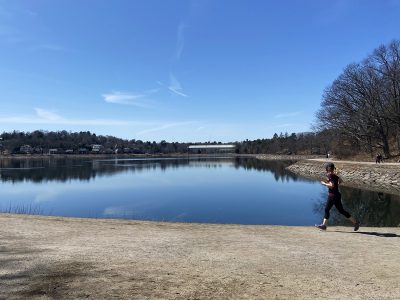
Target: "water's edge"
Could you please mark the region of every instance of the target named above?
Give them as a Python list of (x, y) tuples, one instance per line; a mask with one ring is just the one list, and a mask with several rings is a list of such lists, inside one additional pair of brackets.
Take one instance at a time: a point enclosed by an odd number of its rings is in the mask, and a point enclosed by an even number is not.
[[(339, 175), (343, 180), (345, 185), (351, 187), (359, 188), (372, 191), (383, 192), (398, 195), (400, 195), (400, 168), (397, 166), (386, 165), (382, 164), (376, 165), (366, 165), (351, 163), (335, 162), (335, 165), (338, 171)], [(300, 176), (312, 179), (320, 180), (325, 178), (325, 162), (306, 160), (301, 160), (285, 168), (288, 170)]]

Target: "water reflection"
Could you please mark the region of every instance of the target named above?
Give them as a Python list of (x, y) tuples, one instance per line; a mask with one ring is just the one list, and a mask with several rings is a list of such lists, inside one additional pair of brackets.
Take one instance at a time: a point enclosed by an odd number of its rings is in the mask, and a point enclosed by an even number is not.
[[(31, 211), (39, 205), (41, 213), (62, 216), (119, 218), (174, 221), (220, 223), (261, 224), (290, 225), (313, 225), (322, 219), (326, 196), (326, 190), (317, 181), (301, 178), (287, 171), (286, 167), (294, 162), (288, 161), (263, 161), (252, 158), (212, 157), (191, 157), (115, 159), (80, 159), (76, 158), (60, 159), (51, 158), (31, 159), (8, 159), (0, 160), (0, 211)], [(396, 196), (342, 187), (343, 201), (347, 208), (362, 220), (364, 226), (398, 226), (400, 222), (400, 198)], [(349, 224), (332, 209), (332, 224)]]
[(140, 172), (158, 169), (164, 171), (169, 168), (175, 169), (184, 167), (191, 168), (220, 168), (224, 165), (233, 165), (237, 169), (254, 170), (273, 173), (274, 177), (276, 181), (295, 181), (299, 180), (308, 181), (284, 169), (294, 162), (290, 161), (266, 161), (249, 158), (213, 157), (209, 158), (189, 157), (178, 157), (176, 158), (163, 158), (105, 159), (93, 159), (93, 160), (74, 158), (69, 159), (53, 158), (17, 159), (10, 159), (0, 160), (0, 175), (1, 181), (15, 183), (25, 181), (31, 181), (37, 183), (44, 181), (56, 181), (65, 182), (71, 180), (89, 181), (99, 176), (109, 176), (124, 172)]
[(294, 173), (291, 172), (285, 169), (296, 161), (289, 160), (260, 160), (252, 158), (247, 158), (237, 157), (235, 160), (235, 168), (240, 169), (238, 168), (243, 168), (247, 170), (255, 170), (265, 172), (269, 172), (273, 173), (276, 181), (283, 181), (287, 182), (292, 181), (306, 181), (311, 182), (312, 180), (306, 178), (300, 177)]
[[(350, 213), (361, 221), (362, 226), (383, 227), (393, 227), (400, 226), (400, 196), (396, 195), (368, 191), (342, 186), (341, 189), (343, 205)], [(331, 214), (329, 222), (332, 225), (349, 225), (349, 222), (333, 207), (331, 211)], [(314, 210), (316, 213), (320, 214), (322, 218), (326, 201), (326, 193), (322, 193), (320, 199), (315, 203)]]

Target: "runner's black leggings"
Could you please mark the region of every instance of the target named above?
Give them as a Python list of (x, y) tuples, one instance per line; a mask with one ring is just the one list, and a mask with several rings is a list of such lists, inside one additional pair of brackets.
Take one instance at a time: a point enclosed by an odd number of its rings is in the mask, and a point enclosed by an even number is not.
[(325, 219), (329, 219), (330, 215), (330, 210), (334, 204), (335, 208), (336, 207), (339, 212), (347, 218), (349, 218), (352, 216), (348, 212), (344, 210), (341, 200), (341, 194), (339, 193), (335, 194), (329, 193), (325, 208), (325, 213), (324, 217)]

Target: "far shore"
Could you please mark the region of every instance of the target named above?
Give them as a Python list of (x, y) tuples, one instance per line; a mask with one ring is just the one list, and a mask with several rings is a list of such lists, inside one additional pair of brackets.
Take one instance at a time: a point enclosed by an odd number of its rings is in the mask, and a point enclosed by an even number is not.
[(323, 158), (323, 155), (291, 155), (269, 154), (238, 154), (236, 153), (222, 152), (220, 153), (207, 154), (189, 153), (171, 153), (167, 154), (163, 153), (147, 154), (83, 154), (34, 154), (30, 155), (22, 154), (4, 155), (0, 155), (0, 159), (32, 159), (53, 158), (57, 159), (60, 158), (64, 159), (73, 158), (96, 159), (97, 158), (110, 158), (114, 159), (125, 158), (146, 158), (169, 157), (217, 157), (223, 156), (236, 157), (252, 157), (260, 159), (269, 160), (299, 160), (308, 159), (315, 158), (313, 159)]
[(351, 227), (329, 227), (325, 233), (312, 227), (264, 226), (219, 224), (171, 223), (139, 221), (88, 219), (0, 214), (0, 299), (80, 299), (107, 299), (111, 298), (126, 299), (400, 299), (400, 261), (398, 257), (400, 246), (400, 228), (361, 228), (359, 232), (353, 232)]
[[(82, 154), (12, 154), (4, 155), (0, 154), (0, 159), (23, 159), (58, 158), (66, 159), (71, 158), (83, 158), (87, 159), (104, 158), (146, 158), (169, 157), (212, 157), (219, 156), (242, 157), (253, 157), (264, 160), (304, 160), (327, 161), (326, 155), (316, 154), (243, 154), (224, 152), (219, 153), (150, 153), (140, 154), (128, 153), (108, 154), (102, 153), (96, 154), (94, 153)], [(351, 160), (330, 158), (329, 160), (332, 160), (343, 163), (364, 164), (375, 164), (375, 161), (371, 158), (364, 157), (361, 159), (357, 158), (349, 159)], [(396, 162), (396, 158), (392, 158), (391, 160), (385, 160), (384, 165), (400, 165), (400, 162)]]
[(123, 158), (158, 157), (165, 157), (170, 156), (174, 157), (183, 156), (187, 156), (188, 154), (179, 153), (167, 154), (126, 154), (123, 153), (119, 154), (22, 154), (4, 155), (0, 155), (0, 159), (29, 159), (52, 158), (60, 158), (64, 159), (73, 158), (82, 158), (86, 159), (93, 158), (93, 159), (98, 158)]

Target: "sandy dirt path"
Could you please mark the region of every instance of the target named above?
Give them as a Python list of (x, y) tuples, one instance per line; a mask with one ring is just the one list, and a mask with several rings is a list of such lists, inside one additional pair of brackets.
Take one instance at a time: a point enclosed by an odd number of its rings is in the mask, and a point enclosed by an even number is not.
[(257, 226), (169, 223), (111, 220), (82, 219), (0, 214), (0, 299), (63, 299), (80, 298), (105, 299), (280, 299), (400, 299), (400, 228), (361, 228), (361, 232), (354, 233), (350, 227), (330, 227), (326, 233), (310, 227)]
[(396, 162), (385, 162), (377, 164), (375, 161), (366, 162), (364, 161), (354, 161), (342, 160), (338, 160), (322, 158), (312, 158), (308, 159), (305, 159), (305, 160), (321, 162), (327, 163), (328, 162), (346, 164), (365, 165), (388, 166), (396, 166), (400, 167), (400, 163)]

